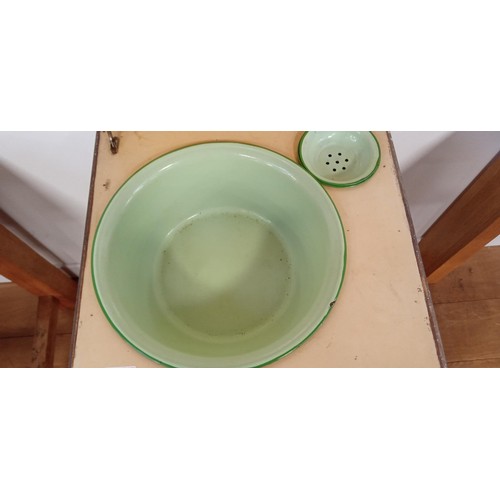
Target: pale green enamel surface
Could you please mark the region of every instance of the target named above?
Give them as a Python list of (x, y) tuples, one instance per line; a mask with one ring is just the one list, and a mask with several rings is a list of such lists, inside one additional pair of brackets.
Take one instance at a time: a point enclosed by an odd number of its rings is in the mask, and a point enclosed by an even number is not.
[(284, 355), (308, 337), (326, 315), (341, 286), (345, 264), (345, 240), (340, 219), (330, 197), (308, 173), (286, 158), (265, 149), (237, 143), (210, 143), (184, 148), (157, 159), (139, 171), (124, 184), (109, 204), (100, 222), (94, 242), (92, 267), (95, 288), (102, 307), (113, 326), (132, 345), (153, 359), (171, 366), (258, 366)]
[(372, 176), (380, 163), (380, 148), (374, 135), (369, 132), (313, 132), (306, 132), (300, 141), (299, 154), (302, 164), (319, 180), (327, 184), (340, 187), (359, 184)]

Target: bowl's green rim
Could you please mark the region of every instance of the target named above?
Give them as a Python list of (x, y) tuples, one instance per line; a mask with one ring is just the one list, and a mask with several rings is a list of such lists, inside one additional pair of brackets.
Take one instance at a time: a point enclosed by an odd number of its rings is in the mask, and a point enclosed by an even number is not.
[(373, 132), (369, 131), (368, 132), (374, 139), (378, 149), (378, 157), (374, 167), (366, 176), (362, 178), (355, 181), (351, 182), (340, 183), (331, 181), (323, 178), (315, 174), (309, 166), (307, 165), (302, 156), (302, 150), (303, 142), (306, 136), (311, 132), (307, 131), (302, 136), (299, 142), (298, 151), (299, 158), (301, 163), (304, 167), (315, 179), (321, 183), (334, 187), (350, 187), (358, 185), (366, 181), (372, 177), (375, 173), (380, 165), (381, 157), (381, 151), (379, 143), (376, 137)]
[(343, 223), (337, 208), (331, 197), (322, 185), (309, 171), (304, 169), (293, 160), (282, 154), (268, 148), (238, 141), (208, 141), (195, 143), (172, 150), (157, 157), (147, 163), (128, 177), (121, 185), (109, 200), (99, 219), (93, 238), (91, 256), (91, 273), (93, 286), (99, 305), (107, 320), (116, 332), (132, 347), (141, 354), (155, 362), (166, 367), (173, 368), (180, 368), (181, 366), (172, 365), (146, 352), (134, 344), (118, 327), (109, 316), (98, 290), (95, 274), (95, 251), (100, 227), (108, 209), (115, 198), (126, 184), (137, 174), (154, 162), (163, 157), (182, 150), (201, 145), (210, 144), (216, 144), (220, 145), (229, 144), (238, 144), (266, 150), (288, 160), (302, 170), (309, 174), (314, 181), (321, 187), (330, 201), (340, 223), (342, 233), (343, 251), (343, 257), (341, 277), (339, 285), (335, 295), (331, 301), (330, 306), (323, 317), (308, 335), (303, 339), (286, 351), (275, 357), (262, 363), (248, 368), (262, 367), (275, 362), (289, 354), (300, 346), (305, 342), (318, 330), (333, 308), (336, 302), (343, 285), (346, 271), (347, 251), (346, 235)]

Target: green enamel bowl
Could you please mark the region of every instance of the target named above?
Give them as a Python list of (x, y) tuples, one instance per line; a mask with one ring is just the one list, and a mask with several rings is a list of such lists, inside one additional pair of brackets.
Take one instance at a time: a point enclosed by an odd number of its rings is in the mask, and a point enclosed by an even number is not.
[(380, 147), (376, 138), (371, 132), (307, 132), (302, 136), (299, 146), (299, 157), (303, 165), (322, 183), (337, 187), (345, 187), (357, 185), (369, 179), (376, 171), (380, 162)]
[(124, 339), (146, 356), (164, 365), (179, 367), (250, 367), (264, 365), (285, 355), (306, 340), (318, 327), (331, 309), (340, 289), (345, 271), (346, 245), (341, 220), (331, 199), (317, 181), (294, 162), (269, 150), (241, 143), (208, 143), (187, 147), (157, 158), (130, 177), (111, 199), (102, 216), (95, 234), (92, 253), (93, 282), (99, 302), (110, 323)]

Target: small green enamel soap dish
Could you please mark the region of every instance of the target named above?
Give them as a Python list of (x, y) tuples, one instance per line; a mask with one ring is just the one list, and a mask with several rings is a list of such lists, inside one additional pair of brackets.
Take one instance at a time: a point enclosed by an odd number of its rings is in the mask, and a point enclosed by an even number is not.
[(380, 162), (380, 147), (373, 133), (364, 131), (350, 132), (313, 131), (304, 133), (299, 144), (299, 156), (302, 164), (316, 179), (325, 184), (337, 187), (345, 187), (357, 185), (369, 179), (376, 171)]

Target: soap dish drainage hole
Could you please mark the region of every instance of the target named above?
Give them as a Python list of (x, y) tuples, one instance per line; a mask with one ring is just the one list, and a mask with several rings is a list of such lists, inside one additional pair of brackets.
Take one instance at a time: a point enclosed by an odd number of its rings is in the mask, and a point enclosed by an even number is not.
[[(339, 165), (340, 164), (340, 160), (335, 160), (335, 164)], [(350, 159), (346, 158), (343, 160), (347, 163), (350, 161), (348, 160)], [(328, 154), (328, 158), (332, 158), (332, 154)], [(330, 165), (330, 162), (328, 161), (325, 162), (326, 165)], [(342, 156), (342, 153), (337, 153), (338, 156)], [(342, 170), (346, 170), (346, 167), (342, 167)], [(333, 169), (333, 171), (336, 171), (336, 169)]]

